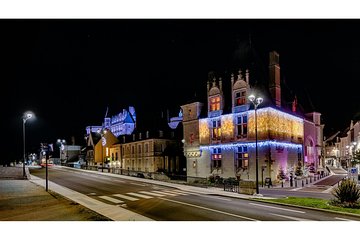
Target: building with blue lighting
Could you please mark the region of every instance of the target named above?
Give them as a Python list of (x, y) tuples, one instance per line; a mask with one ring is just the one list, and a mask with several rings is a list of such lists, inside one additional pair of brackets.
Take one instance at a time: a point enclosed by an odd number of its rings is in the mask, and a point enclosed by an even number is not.
[[(301, 173), (308, 174), (307, 170), (311, 165), (318, 171), (323, 171), (322, 146), (322, 134), (324, 125), (320, 123), (320, 113), (314, 112), (306, 114), (301, 114), (296, 110), (297, 104), (295, 99), (290, 110), (283, 106), (281, 90), (279, 56), (276, 52), (270, 52), (269, 65), (268, 88), (254, 80), (251, 85), (250, 70), (239, 71), (237, 75), (232, 74), (229, 79), (224, 81), (219, 77), (213, 77), (207, 84), (207, 104), (196, 101), (181, 106), (182, 111), (184, 138), (184, 154), (187, 159), (187, 178), (189, 182), (214, 176), (218, 176), (223, 178), (234, 177), (241, 179), (255, 180), (256, 172), (256, 139), (255, 124), (257, 124), (258, 163), (259, 183), (268, 176), (273, 181), (278, 179), (280, 171), (284, 171), (288, 176), (295, 174), (296, 170), (301, 169)], [(253, 94), (264, 97), (264, 102), (258, 106), (256, 113), (257, 117), (255, 123), (255, 112), (254, 107), (247, 97)], [(223, 87), (224, 82), (230, 85), (228, 93)]]
[(105, 115), (104, 121), (101, 126), (87, 126), (86, 128), (86, 132), (88, 136), (91, 132), (98, 132), (105, 128), (111, 130), (112, 133), (117, 137), (121, 135), (131, 135), (135, 128), (136, 124), (136, 115), (135, 108), (130, 106), (129, 110), (123, 109), (123, 111), (111, 117), (108, 117)]

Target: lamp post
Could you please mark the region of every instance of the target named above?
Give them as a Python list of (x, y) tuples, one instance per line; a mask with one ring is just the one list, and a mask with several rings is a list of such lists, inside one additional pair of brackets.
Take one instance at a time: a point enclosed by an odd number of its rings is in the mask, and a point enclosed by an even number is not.
[(66, 142), (66, 140), (64, 139), (57, 139), (57, 143), (59, 146), (59, 156), (60, 166), (62, 162), (61, 159), (62, 161), (61, 156), (61, 150), (64, 150), (64, 145)]
[(105, 157), (103, 153), (104, 147), (106, 144), (106, 140), (105, 135), (107, 132), (107, 130), (105, 129), (100, 132), (101, 136), (102, 144), (102, 157), (101, 155), (102, 159), (102, 171), (103, 173), (104, 165), (104, 159)]
[(252, 103), (254, 105), (255, 115), (255, 140), (256, 146), (255, 144), (256, 152), (256, 188), (256, 194), (259, 194), (259, 190), (258, 167), (258, 147), (257, 140), (258, 142), (257, 131), (257, 107), (263, 102), (263, 98), (259, 97), (255, 97), (252, 93), (248, 98)]
[(25, 163), (26, 159), (25, 144), (25, 124), (27, 120), (33, 117), (33, 114), (30, 112), (26, 112), (23, 117), (22, 119), (23, 121), (23, 155), (24, 153), (23, 162), (23, 177), (24, 179), (26, 175), (25, 172)]

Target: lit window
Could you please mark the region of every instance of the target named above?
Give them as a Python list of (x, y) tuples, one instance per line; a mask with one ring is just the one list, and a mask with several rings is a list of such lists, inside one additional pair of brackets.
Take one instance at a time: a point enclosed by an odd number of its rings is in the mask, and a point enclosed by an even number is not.
[(243, 169), (247, 169), (248, 167), (248, 159), (249, 159), (247, 146), (240, 146), (242, 147), (238, 147), (236, 153), (235, 163), (237, 170)]
[(238, 91), (240, 92), (236, 92), (235, 95), (235, 106), (237, 106), (244, 105), (246, 102), (246, 92), (244, 91)]
[(212, 151), (211, 157), (212, 163), (212, 168), (220, 168), (221, 166), (221, 161), (222, 157), (221, 152), (221, 148), (214, 148)]
[(219, 120), (213, 120), (212, 123), (212, 139), (215, 140), (220, 140), (221, 138), (221, 121)]
[(214, 96), (216, 97), (211, 97), (210, 100), (210, 111), (216, 111), (220, 110), (220, 96)]
[(246, 138), (247, 136), (247, 125), (248, 121), (247, 119), (247, 115), (242, 115), (237, 117), (237, 134), (238, 138)]

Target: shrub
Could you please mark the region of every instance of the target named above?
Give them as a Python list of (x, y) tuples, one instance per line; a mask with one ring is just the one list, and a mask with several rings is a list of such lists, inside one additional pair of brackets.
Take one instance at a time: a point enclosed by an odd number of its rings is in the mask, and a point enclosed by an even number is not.
[(332, 192), (336, 199), (334, 202), (334, 200), (330, 202), (331, 204), (336, 205), (340, 205), (344, 207), (350, 207), (352, 208), (359, 207), (359, 205), (358, 201), (360, 197), (360, 188), (358, 187), (357, 186), (355, 182), (349, 179), (344, 179), (341, 183), (339, 187), (335, 188)]

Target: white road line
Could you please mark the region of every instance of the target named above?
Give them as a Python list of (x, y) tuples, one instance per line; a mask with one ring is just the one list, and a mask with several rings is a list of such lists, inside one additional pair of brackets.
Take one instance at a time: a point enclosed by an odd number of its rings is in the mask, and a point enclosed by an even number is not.
[(118, 199), (113, 198), (108, 196), (100, 196), (98, 197), (106, 200), (117, 204), (121, 203), (125, 203), (124, 202)]
[(126, 181), (120, 180), (115, 179), (117, 180), (112, 180), (113, 182), (126, 183)]
[(166, 195), (173, 196), (178, 196), (178, 194), (173, 193), (169, 193), (162, 191), (151, 191), (153, 192)]
[(353, 221), (355, 220), (347, 219), (343, 218), (335, 217), (335, 219), (345, 221)]
[(300, 213), (304, 213), (306, 212), (296, 210), (286, 209), (278, 207), (264, 205), (253, 203), (249, 203), (249, 204), (262, 207), (271, 208), (285, 211), (294, 212)]
[(163, 194), (154, 193), (145, 191), (140, 191), (140, 193), (146, 194), (157, 197), (162, 197), (166, 195)]
[(120, 194), (113, 194), (113, 196), (124, 199), (132, 201), (136, 201), (140, 199), (136, 198), (135, 198), (128, 196)]
[(158, 198), (164, 200), (164, 201), (168, 201), (180, 204), (197, 208), (203, 209), (205, 210), (214, 212), (239, 218), (254, 221), (258, 221), (258, 220), (251, 218), (250, 218), (243, 216), (234, 214), (221, 211), (204, 207), (187, 203), (173, 200), (164, 198)]
[(149, 196), (141, 194), (135, 193), (126, 193), (126, 194), (138, 197), (147, 199), (154, 198), (151, 196)]
[(309, 219), (300, 218), (289, 216), (283, 215), (271, 213), (268, 214), (272, 215), (277, 216), (292, 220), (299, 221), (312, 221)]
[(177, 192), (187, 194), (194, 194), (192, 192), (188, 192), (176, 189), (170, 191), (175, 192)]
[(149, 186), (146, 184), (141, 184), (135, 183), (131, 183), (129, 184), (140, 186)]
[(184, 193), (175, 191), (168, 190), (164, 190), (163, 192), (168, 193), (179, 195), (185, 195), (183, 196), (188, 195), (188, 193)]
[(206, 196), (208, 197), (221, 200), (227, 201), (231, 201), (233, 200), (221, 197), (211, 196)]

